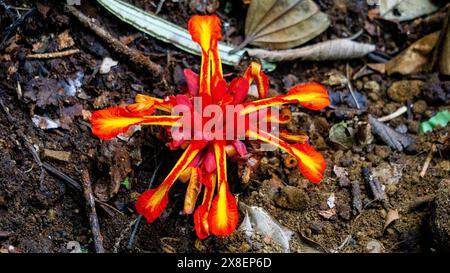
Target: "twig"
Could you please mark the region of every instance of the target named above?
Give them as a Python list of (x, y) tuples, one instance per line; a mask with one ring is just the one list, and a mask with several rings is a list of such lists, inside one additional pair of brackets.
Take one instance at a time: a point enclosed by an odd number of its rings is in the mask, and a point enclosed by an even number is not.
[(93, 235), (95, 247), (97, 253), (104, 253), (105, 251), (103, 244), (103, 238), (101, 234), (95, 206), (95, 202), (94, 197), (92, 191), (91, 183), (88, 171), (86, 168), (81, 171), (82, 175), (82, 178), (85, 198), (86, 200), (89, 213), (89, 218)]
[(363, 176), (370, 188), (372, 192), (374, 199), (374, 200), (381, 201), (385, 201), (385, 194), (382, 188), (381, 184), (378, 179), (371, 174), (370, 170), (366, 167), (365, 166), (362, 170), (362, 172)]
[(385, 122), (393, 119), (400, 116), (408, 111), (408, 107), (407, 106), (403, 106), (399, 108), (399, 109), (392, 113), (386, 116), (379, 118), (378, 117), (378, 121), (383, 122)]
[(432, 146), (428, 155), (425, 161), (419, 176), (423, 178), (425, 176), (430, 163), (433, 157), (433, 154), (436, 150), (436, 145), (434, 144), (432, 144)]
[(352, 97), (355, 102), (357, 109), (360, 109), (360, 106), (353, 91), (353, 88), (351, 82), (350, 83), (351, 78), (350, 71), (350, 67), (348, 63), (346, 65), (346, 70), (347, 84)]
[[(81, 192), (83, 190), (79, 182), (70, 177), (49, 163), (45, 162), (44, 161), (43, 166), (48, 172), (56, 177), (72, 186), (74, 188)], [(95, 200), (110, 216), (114, 216), (114, 214), (109, 210), (112, 210), (122, 215), (124, 213), (120, 211), (114, 207), (110, 205), (105, 202), (101, 201), (97, 198), (95, 198)]]
[(155, 15), (159, 14), (160, 10), (161, 12), (162, 7), (165, 2), (165, 0), (160, 0), (156, 10), (155, 13)]
[(80, 52), (80, 50), (78, 49), (71, 49), (67, 50), (58, 52), (44, 53), (30, 54), (26, 56), (26, 58), (31, 59), (42, 59), (59, 58), (72, 55)]
[(4, 36), (0, 43), (0, 52), (3, 48), (4, 44), (9, 37), (12, 32), (24, 22), (26, 18), (34, 12), (35, 8), (34, 8), (30, 10), (21, 15), (20, 17), (5, 29), (2, 32), (0, 37)]
[(78, 182), (73, 179), (62, 172), (52, 165), (44, 161), (43, 166), (49, 173), (66, 182), (76, 189), (80, 191), (82, 191), (82, 188)]
[(88, 17), (78, 10), (72, 6), (66, 4), (65, 9), (79, 20), (84, 26), (90, 29), (107, 43), (116, 51), (128, 57), (131, 61), (140, 66), (144, 67), (151, 73), (160, 76), (163, 72), (162, 66), (151, 61), (150, 58), (144, 55), (139, 51), (135, 49), (130, 48), (111, 35), (108, 31), (96, 24), (94, 20)]
[(353, 214), (356, 215), (360, 214), (362, 210), (361, 190), (360, 188), (359, 181), (355, 181), (357, 180), (351, 182), (352, 189), (351, 187), (352, 196)]
[[(132, 232), (130, 236), (129, 243), (128, 241), (127, 249), (131, 250), (133, 247), (134, 240), (139, 226), (140, 222), (142, 219), (142, 215), (140, 215), (136, 218), (134, 227)], [(149, 190), (153, 185), (154, 181), (156, 177), (156, 175), (159, 169), (162, 164), (162, 160), (157, 166), (154, 171), (150, 180), (150, 182), (148, 188)]]

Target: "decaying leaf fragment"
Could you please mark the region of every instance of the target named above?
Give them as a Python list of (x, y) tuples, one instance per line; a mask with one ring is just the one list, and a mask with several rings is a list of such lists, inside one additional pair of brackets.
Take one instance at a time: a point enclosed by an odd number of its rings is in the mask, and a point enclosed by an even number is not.
[(250, 44), (266, 48), (277, 49), (285, 49), (295, 47), (308, 41), (320, 34), (330, 25), (330, 21), (327, 15), (319, 10), (318, 6), (311, 0), (260, 0), (256, 1), (252, 1), (249, 7), (246, 19), (245, 29), (246, 39), (239, 48), (243, 48), (246, 44)]
[(396, 220), (400, 219), (400, 216), (397, 210), (395, 209), (389, 209), (386, 215), (383, 230), (385, 230), (390, 224)]
[(316, 61), (349, 59), (362, 57), (374, 51), (375, 51), (375, 45), (356, 42), (349, 39), (335, 39), (308, 46), (294, 49), (278, 50), (276, 51), (260, 49), (246, 49), (246, 50), (250, 56), (259, 58), (271, 62), (275, 62), (288, 61), (296, 59), (309, 60)]
[(387, 144), (391, 147), (400, 151), (409, 146), (413, 141), (410, 136), (406, 135), (407, 134), (402, 134), (396, 131), (387, 125), (379, 121), (375, 118), (369, 114), (368, 120), (372, 128), (372, 132), (376, 134)]
[(418, 40), (411, 45), (394, 58), (382, 65), (378, 64), (375, 66), (368, 64), (369, 67), (382, 73), (386, 72), (389, 75), (396, 73), (404, 75), (414, 74), (419, 72), (423, 70), (428, 62), (432, 52), (438, 40), (439, 36), (439, 31), (430, 34)]
[(405, 21), (413, 19), (437, 11), (444, 1), (422, 0), (380, 0), (379, 5), (380, 15), (386, 19), (391, 20)]

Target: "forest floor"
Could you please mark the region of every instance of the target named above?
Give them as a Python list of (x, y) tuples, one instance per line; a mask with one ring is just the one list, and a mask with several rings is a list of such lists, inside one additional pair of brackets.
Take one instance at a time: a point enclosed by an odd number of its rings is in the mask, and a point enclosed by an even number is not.
[[(106, 252), (431, 252), (441, 247), (430, 225), (434, 208), (434, 198), (449, 176), (450, 168), (449, 126), (424, 134), (419, 133), (420, 122), (449, 107), (450, 80), (436, 73), (419, 73), (407, 76), (382, 74), (373, 71), (352, 77), (351, 82), (366, 105), (361, 111), (349, 105), (317, 112), (300, 109), (290, 125), (291, 129), (307, 132), (312, 144), (326, 157), (327, 167), (324, 180), (318, 184), (309, 183), (296, 169), (285, 168), (283, 154), (279, 151), (255, 154), (260, 165), (245, 185), (238, 176), (241, 165), (230, 162), (228, 177), (240, 204), (263, 208), (278, 224), (293, 232), (287, 249), (280, 243), (283, 236), (256, 233), (250, 238), (240, 229), (228, 237), (210, 237), (202, 241), (196, 238), (192, 216), (181, 214), (186, 185), (177, 182), (170, 192), (169, 203), (164, 213), (153, 223), (140, 222), (132, 247), (127, 247), (137, 216), (134, 205), (137, 198), (147, 187), (157, 165), (162, 162), (155, 179), (156, 186), (176, 162), (179, 152), (172, 152), (157, 139), (158, 128), (144, 127), (128, 139), (100, 140), (91, 133), (89, 117), (94, 110), (132, 101), (136, 94), (142, 93), (160, 97), (177, 93), (185, 84), (181, 73), (184, 67), (199, 71), (200, 58), (141, 33), (112, 15), (94, 1), (84, 1), (79, 8), (84, 14), (95, 19), (117, 38), (145, 54), (164, 69), (164, 79), (149, 74), (119, 54), (64, 10), (59, 1), (42, 1), (36, 7), (27, 1), (4, 0), (0, 6), (0, 43), (6, 34), (7, 27), (19, 16), (31, 11), (13, 30), (0, 48), (0, 98), (3, 104), (0, 114), (0, 247), (2, 252), (70, 252), (72, 244), (79, 245), (83, 252), (95, 252), (85, 198), (80, 187), (74, 187), (40, 166), (31, 151), (35, 150), (44, 164), (49, 164), (81, 185), (83, 170), (88, 170), (97, 202), (97, 213)], [(365, 1), (336, 1), (322, 0), (319, 5), (332, 19), (331, 27), (308, 44), (336, 38), (348, 37), (364, 29), (358, 41), (372, 43), (387, 56), (394, 56), (420, 38), (442, 27), (435, 22), (418, 28), (416, 20), (389, 26), (368, 20), (368, 8)], [(324, 84), (330, 91), (348, 93), (347, 85), (333, 82), (337, 75), (345, 75), (348, 68), (355, 74), (372, 60), (367, 57), (348, 61), (321, 62), (293, 61), (278, 64), (276, 69), (269, 73), (271, 94), (282, 93), (296, 83), (317, 82)], [(402, 151), (391, 148), (379, 137), (365, 130), (369, 114), (377, 118), (390, 114), (406, 104), (414, 105), (407, 113), (387, 122), (390, 127), (403, 130), (414, 142)], [(236, 44), (243, 40), (246, 5), (236, 0), (225, 10), (223, 2), (219, 9), (220, 18), (229, 25), (224, 41)], [(158, 15), (185, 28), (194, 11), (182, 1), (165, 1)], [(357, 133), (345, 147), (330, 140), (330, 128), (343, 120)], [(66, 38), (81, 52), (60, 58), (44, 59), (25, 58), (29, 53), (57, 52)], [(365, 167), (381, 182), (385, 194), (383, 200), (375, 200), (368, 182), (362, 172)], [(402, 97), (396, 99), (387, 91), (393, 84), (402, 80), (414, 82)], [(156, 1), (132, 0), (131, 4), (150, 12), (156, 12)], [(105, 56), (117, 60), (118, 64), (102, 75), (98, 70)], [(225, 73), (239, 74), (245, 71), (249, 60), (236, 67), (225, 66)], [(421, 178), (420, 173), (433, 145), (435, 151), (425, 175)], [(50, 121), (33, 122), (41, 116), (60, 121), (57, 129), (42, 129), (52, 125)], [(439, 99), (433, 92), (438, 85), (448, 97)], [(340, 170), (348, 172), (347, 180), (336, 175)], [(362, 201), (362, 210), (355, 208), (355, 197)], [(351, 187), (359, 187), (362, 193), (357, 197)], [(391, 220), (396, 211), (399, 217), (385, 226), (386, 220)], [(244, 216), (241, 212), (239, 226)]]

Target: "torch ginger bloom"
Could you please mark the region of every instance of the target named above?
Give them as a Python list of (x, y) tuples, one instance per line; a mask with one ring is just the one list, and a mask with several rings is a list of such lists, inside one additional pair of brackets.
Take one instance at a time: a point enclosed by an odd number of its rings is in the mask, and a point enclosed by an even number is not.
[[(304, 135), (296, 135), (283, 131), (275, 134), (272, 126), (247, 125), (251, 115), (258, 114), (258, 123), (283, 124), (290, 120), (290, 112), (285, 107), (279, 116), (274, 115), (269, 111), (262, 111), (278, 105), (297, 103), (308, 109), (319, 110), (331, 104), (325, 88), (319, 84), (311, 83), (296, 86), (290, 89), (287, 94), (267, 99), (269, 83), (267, 76), (262, 72), (259, 64), (253, 62), (243, 76), (236, 78), (228, 85), (224, 79), (218, 49), (218, 41), (222, 39), (218, 16), (193, 16), (188, 23), (188, 28), (193, 40), (201, 46), (202, 54), (200, 76), (187, 68), (184, 72), (187, 83), (187, 93), (161, 99), (137, 94), (134, 104), (121, 107), (114, 107), (94, 112), (91, 120), (93, 133), (101, 139), (111, 139), (135, 125), (159, 125), (166, 128), (171, 141), (166, 144), (171, 149), (184, 149), (183, 154), (162, 183), (156, 188), (145, 191), (139, 198), (136, 205), (137, 211), (150, 222), (158, 218), (167, 205), (169, 190), (177, 180), (188, 184), (184, 204), (184, 214), (194, 214), (195, 230), (199, 238), (204, 239), (210, 234), (221, 236), (229, 235), (235, 230), (238, 223), (238, 212), (236, 200), (230, 191), (227, 181), (227, 158), (238, 158), (246, 156), (247, 150), (243, 140), (256, 140), (274, 145), (294, 157), (298, 162), (301, 173), (313, 183), (318, 183), (322, 178), (326, 166), (324, 157), (308, 144), (308, 137)], [(225, 119), (224, 115), (214, 116), (215, 125), (208, 130), (212, 118), (201, 114), (209, 105), (223, 110), (230, 105), (240, 110), (230, 119)], [(259, 101), (245, 102), (250, 86), (254, 81), (259, 95)], [(173, 110), (179, 106), (189, 109), (188, 114), (174, 115)], [(240, 117), (245, 123), (244, 130), (236, 132), (236, 122)], [(195, 209), (199, 195), (203, 189), (202, 203)], [(156, 111), (165, 112), (167, 115), (154, 115)], [(201, 107), (196, 106), (196, 100), (201, 100)]]

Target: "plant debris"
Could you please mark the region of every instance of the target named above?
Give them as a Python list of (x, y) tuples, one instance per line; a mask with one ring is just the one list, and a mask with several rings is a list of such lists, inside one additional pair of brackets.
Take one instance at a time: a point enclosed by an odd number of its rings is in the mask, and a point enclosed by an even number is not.
[(380, 0), (380, 8), (379, 8), (381, 16), (387, 19), (392, 20), (404, 21), (411, 20), (418, 17), (437, 11), (442, 4), (438, 1), (428, 0)]
[(443, 127), (447, 126), (447, 125), (450, 120), (450, 112), (447, 110), (439, 112), (438, 113), (428, 120), (420, 123), (420, 132), (422, 133), (426, 133), (431, 132), (434, 128), (439, 127)]
[(391, 147), (399, 151), (403, 151), (404, 148), (406, 148), (414, 142), (411, 137), (405, 134), (402, 134), (396, 131), (387, 125), (378, 121), (378, 120), (371, 115), (369, 115), (368, 120), (371, 126), (373, 133), (377, 135), (387, 144)]
[(246, 50), (250, 56), (262, 59), (269, 62), (274, 62), (291, 61), (297, 59), (315, 61), (344, 60), (364, 57), (375, 50), (375, 46), (371, 44), (355, 42), (349, 39), (336, 39), (334, 40), (327, 41), (308, 46), (294, 49), (278, 50), (252, 49), (246, 49)]
[(318, 6), (311, 0), (289, 0), (285, 1), (267, 0), (261, 0), (257, 1), (252, 1), (248, 9), (245, 25), (246, 40), (237, 48), (242, 48), (248, 43), (265, 48), (278, 49), (285, 49), (295, 47), (308, 41), (320, 34), (330, 25), (330, 21), (327, 15), (319, 10)]

